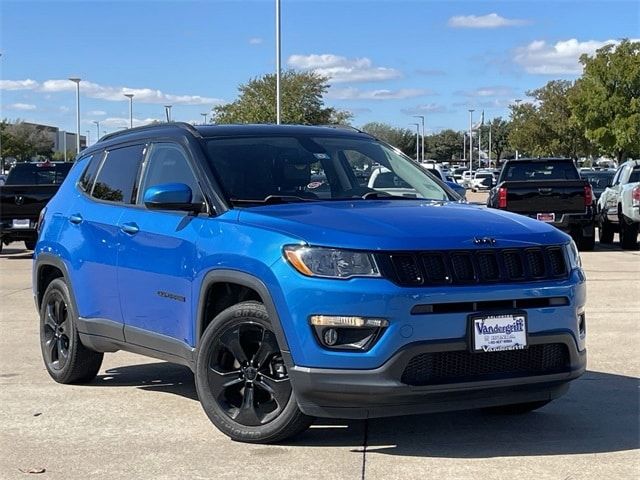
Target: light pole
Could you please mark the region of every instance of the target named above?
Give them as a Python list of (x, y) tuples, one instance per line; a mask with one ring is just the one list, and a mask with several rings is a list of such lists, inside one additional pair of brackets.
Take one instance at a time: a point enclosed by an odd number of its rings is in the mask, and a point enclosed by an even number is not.
[(94, 121), (93, 122), (96, 126), (97, 136), (96, 143), (100, 137), (100, 121)]
[(275, 0), (275, 6), (276, 26), (275, 30), (276, 44), (276, 122), (278, 126), (281, 122), (281, 50), (281, 17), (280, 0)]
[(90, 130), (86, 130), (86, 146), (88, 147), (90, 144)]
[[(522, 99), (515, 99), (516, 106), (516, 110), (517, 108), (519, 111), (519, 106)], [(516, 148), (515, 154), (515, 158), (516, 160), (519, 159), (519, 153), (517, 149)]]
[(489, 145), (488, 146), (488, 160), (489, 168), (491, 168), (491, 160), (492, 140), (492, 121), (490, 121), (489, 124), (489, 137), (488, 141)]
[(171, 122), (171, 111), (172, 105), (164, 105), (167, 122)]
[(469, 109), (469, 154), (470, 170), (472, 170), (473, 164), (473, 139), (472, 134), (473, 136), (472, 115), (475, 109)]
[(77, 116), (76, 143), (76, 153), (79, 154), (80, 152), (80, 85), (81, 79), (76, 77), (72, 77), (68, 79), (76, 84), (76, 112)]
[(132, 93), (127, 93), (123, 95), (129, 99), (129, 121), (130, 127), (128, 128), (133, 128), (133, 100), (134, 94)]
[(466, 141), (467, 133), (465, 132), (463, 132), (463, 161), (465, 164), (465, 168), (466, 166)]
[(410, 123), (410, 125), (415, 125), (416, 127), (416, 160), (419, 164), (420, 162), (419, 150), (420, 148), (420, 137), (419, 139), (420, 133), (420, 124), (418, 123)]
[(64, 161), (67, 162), (67, 132), (65, 131), (63, 131), (63, 143), (64, 157)]
[(425, 116), (423, 115), (414, 115), (413, 117), (422, 119), (421, 120), (422, 128), (422, 153), (421, 157), (423, 163), (425, 160), (425, 134), (426, 136), (425, 129)]
[(207, 117), (208, 113), (206, 111), (205, 113), (201, 113), (201, 114), (203, 117), (203, 125), (207, 123)]

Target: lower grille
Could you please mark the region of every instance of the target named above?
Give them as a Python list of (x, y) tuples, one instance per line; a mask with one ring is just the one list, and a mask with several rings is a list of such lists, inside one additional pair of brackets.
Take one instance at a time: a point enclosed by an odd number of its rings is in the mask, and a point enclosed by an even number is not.
[(404, 384), (416, 386), (456, 383), (528, 376), (544, 375), (563, 372), (569, 370), (570, 366), (569, 352), (566, 345), (559, 343), (554, 344), (534, 345), (525, 350), (473, 353), (466, 351), (434, 352), (420, 354), (412, 358), (402, 374), (401, 380)]

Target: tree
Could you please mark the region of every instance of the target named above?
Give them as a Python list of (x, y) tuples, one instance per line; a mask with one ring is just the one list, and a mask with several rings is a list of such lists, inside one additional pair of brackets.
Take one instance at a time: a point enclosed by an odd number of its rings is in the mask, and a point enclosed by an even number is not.
[(449, 161), (455, 158), (459, 158), (462, 151), (464, 141), (462, 132), (458, 132), (450, 129), (440, 131), (439, 133), (426, 136), (425, 147), (426, 151), (425, 156), (439, 161)]
[[(509, 151), (509, 133), (512, 125), (501, 117), (496, 117), (490, 121), (491, 135), (491, 141), (492, 161), (499, 162), (505, 152)], [(483, 129), (482, 142), (482, 148), (488, 151), (489, 147), (489, 126), (485, 126)]]
[(534, 99), (534, 103), (527, 103), (512, 107), (512, 127), (509, 138), (514, 148), (536, 156), (558, 156), (575, 158), (590, 153), (592, 148), (585, 135), (584, 128), (578, 124), (572, 116), (572, 112), (569, 100), (569, 96), (574, 86), (573, 82), (564, 80), (552, 80), (543, 87), (526, 93)]
[(50, 156), (53, 150), (54, 144), (53, 140), (41, 129), (36, 126), (19, 121), (12, 123), (3, 120), (0, 124), (0, 131), (2, 146), (2, 158), (13, 157), (20, 161), (27, 161), (38, 155)]
[(615, 155), (620, 163), (628, 156), (640, 157), (640, 42), (623, 41), (618, 45), (607, 45), (597, 50), (594, 56), (582, 55), (580, 60), (584, 67), (583, 76), (577, 81), (576, 88), (569, 97), (574, 120), (584, 128), (586, 136), (605, 152)]
[(370, 122), (361, 127), (362, 130), (379, 139), (399, 149), (404, 153), (412, 158), (415, 157), (416, 149), (416, 134), (409, 129), (399, 128), (380, 122)]
[[(312, 72), (299, 72), (288, 70), (281, 75), (281, 123), (314, 125), (331, 124), (343, 124), (348, 123), (351, 117), (350, 112), (340, 110), (330, 107), (325, 107), (323, 97), (329, 87), (327, 78)], [(213, 119), (215, 123), (276, 123), (276, 78), (274, 74), (268, 74), (261, 77), (252, 79), (239, 87), (239, 97), (233, 102), (223, 105), (214, 107)]]

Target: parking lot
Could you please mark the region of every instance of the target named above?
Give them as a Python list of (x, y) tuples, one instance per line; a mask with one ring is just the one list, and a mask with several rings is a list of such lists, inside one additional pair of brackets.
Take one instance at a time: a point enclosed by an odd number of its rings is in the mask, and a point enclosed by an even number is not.
[(361, 421), (319, 421), (307, 433), (285, 444), (272, 446), (232, 443), (209, 423), (196, 398), (193, 377), (189, 369), (128, 353), (107, 354), (101, 372), (91, 385), (63, 386), (51, 381), (41, 360), (38, 339), (38, 321), (31, 294), (31, 256), (17, 243), (7, 246), (0, 258), (0, 286), (2, 322), (0, 388), (1, 442), (0, 479), (23, 478), (44, 469), (38, 477), (55, 479), (96, 478), (338, 478), (342, 479), (377, 478), (499, 479), (504, 478), (574, 479), (632, 479), (640, 474), (638, 377), (640, 369), (636, 347), (640, 344), (640, 252), (622, 251), (615, 245), (582, 254), (590, 291), (587, 315), (589, 371), (572, 385), (570, 393), (537, 412), (520, 417), (500, 417), (474, 411)]

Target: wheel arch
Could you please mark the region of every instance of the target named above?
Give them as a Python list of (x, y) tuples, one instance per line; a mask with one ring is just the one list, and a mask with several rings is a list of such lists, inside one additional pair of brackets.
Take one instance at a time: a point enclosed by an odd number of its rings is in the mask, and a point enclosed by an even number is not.
[(36, 305), (39, 311), (41, 305), (42, 299), (48, 285), (56, 278), (62, 278), (69, 288), (69, 292), (76, 312), (78, 311), (77, 304), (74, 291), (71, 287), (70, 277), (68, 267), (60, 257), (46, 253), (40, 253), (35, 261), (34, 290)]
[(203, 333), (212, 318), (207, 318), (212, 309), (208, 304), (209, 295), (220, 285), (238, 286), (256, 294), (257, 298), (248, 293), (246, 297), (240, 300), (259, 300), (264, 304), (273, 327), (281, 351), (286, 354), (290, 352), (284, 331), (271, 294), (263, 281), (252, 274), (235, 270), (217, 269), (209, 272), (204, 276), (199, 292), (195, 330), (194, 334), (196, 349), (199, 344)]

